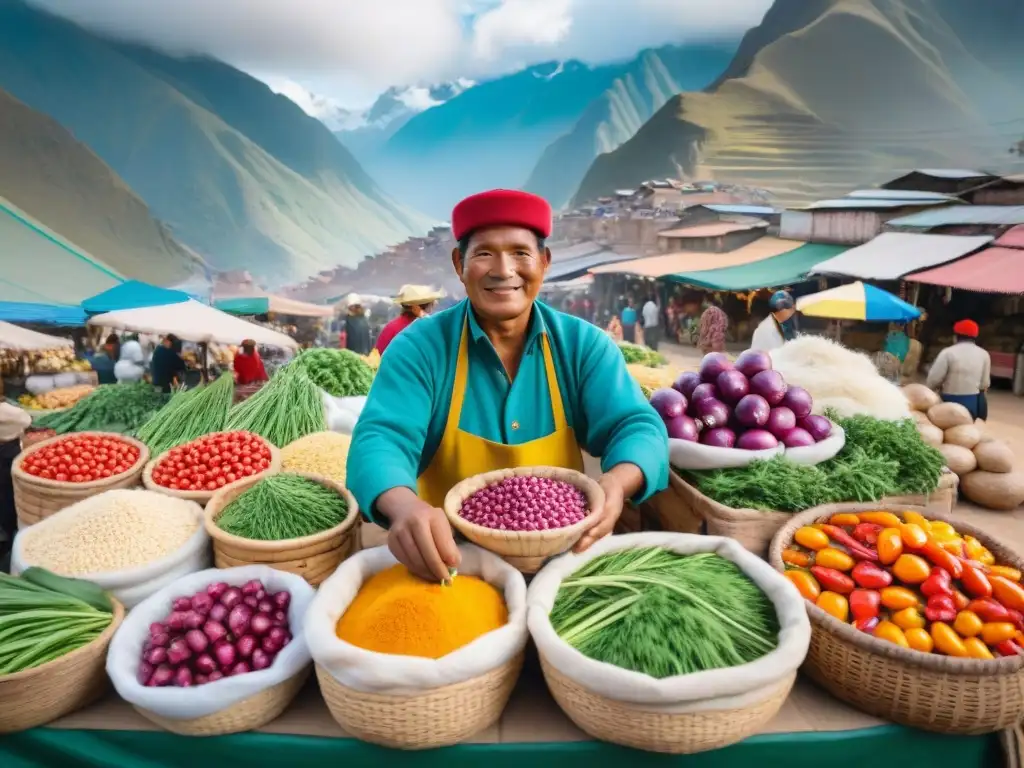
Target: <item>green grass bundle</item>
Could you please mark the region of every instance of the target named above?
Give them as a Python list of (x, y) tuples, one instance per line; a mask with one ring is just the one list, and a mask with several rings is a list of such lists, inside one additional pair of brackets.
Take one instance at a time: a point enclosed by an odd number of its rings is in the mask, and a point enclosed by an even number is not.
[(284, 473), (267, 477), (244, 491), (229, 504), (217, 518), (217, 526), (223, 531), (242, 538), (265, 541), (280, 541), (312, 535), (335, 527), (345, 520), (348, 513), (348, 505), (344, 497), (319, 483), (297, 475)]
[(212, 383), (196, 388), (175, 393), (168, 404), (158, 412), (138, 430), (138, 438), (148, 446), (154, 457), (209, 433), (224, 431), (234, 395), (234, 383), (232, 374), (225, 373)]
[(348, 350), (318, 348), (301, 352), (292, 364), (304, 370), (317, 386), (336, 397), (366, 396), (369, 392), (374, 376), (374, 372), (367, 362), (358, 355)]
[(128, 435), (135, 433), (163, 407), (168, 403), (170, 396), (146, 382), (118, 384), (104, 384), (66, 410), (46, 415), (36, 420), (35, 427), (54, 430), (59, 434), (93, 431), (110, 432)]
[(550, 617), (555, 633), (589, 658), (660, 679), (667, 677), (738, 666), (753, 661), (773, 651), (778, 645), (779, 623), (773, 604), (757, 585), (732, 562), (714, 553), (684, 555), (656, 547), (618, 551), (593, 559), (561, 584)]
[(659, 367), (667, 364), (666, 358), (660, 353), (645, 346), (629, 342), (622, 341), (617, 344), (627, 364), (636, 364), (648, 367)]
[(320, 389), (310, 378), (303, 368), (293, 362), (277, 371), (267, 384), (251, 397), (231, 409), (227, 422), (227, 430), (245, 430), (259, 435), (277, 447), (281, 448), (307, 435), (327, 430), (325, 408)]

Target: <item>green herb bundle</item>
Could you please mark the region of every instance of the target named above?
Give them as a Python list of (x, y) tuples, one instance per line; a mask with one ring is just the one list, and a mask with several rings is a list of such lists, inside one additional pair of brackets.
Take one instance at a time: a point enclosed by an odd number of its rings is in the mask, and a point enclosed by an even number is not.
[(154, 457), (166, 451), (207, 434), (224, 430), (233, 398), (234, 387), (233, 376), (226, 372), (214, 382), (198, 388), (175, 393), (168, 404), (158, 412), (138, 430), (138, 439), (146, 443)]
[(129, 435), (139, 429), (161, 408), (166, 405), (171, 397), (146, 382), (102, 385), (70, 408), (63, 411), (46, 415), (36, 420), (35, 426), (55, 430), (59, 435), (74, 432), (96, 431), (111, 432)]
[(340, 524), (349, 513), (346, 500), (334, 491), (314, 481), (287, 473), (268, 476), (243, 492), (223, 510), (216, 521), (219, 528), (230, 534), (244, 538), (265, 541), (279, 541), (307, 536), (327, 530)]
[(846, 434), (846, 445), (862, 449), (870, 456), (897, 462), (899, 466), (898, 475), (889, 495), (927, 494), (937, 489), (945, 461), (941, 452), (923, 441), (913, 420), (886, 421), (863, 415), (840, 418), (833, 412), (825, 412), (827, 416), (841, 425)]
[(753, 661), (776, 649), (780, 627), (772, 602), (734, 563), (714, 553), (683, 555), (656, 547), (618, 551), (593, 559), (562, 583), (550, 615), (554, 629), (562, 639), (592, 659), (659, 678), (737, 666)]
[(666, 358), (661, 354), (644, 346), (627, 342), (620, 342), (618, 346), (627, 364), (636, 364), (649, 367), (657, 367), (665, 365), (667, 362)]
[(374, 377), (374, 371), (365, 360), (351, 351), (320, 348), (301, 352), (293, 364), (303, 369), (316, 385), (336, 397), (364, 396), (368, 394)]
[(281, 448), (307, 435), (327, 430), (325, 407), (320, 390), (302, 368), (293, 362), (277, 371), (270, 381), (251, 397), (232, 408), (227, 420), (227, 429), (248, 431), (259, 435), (276, 446)]

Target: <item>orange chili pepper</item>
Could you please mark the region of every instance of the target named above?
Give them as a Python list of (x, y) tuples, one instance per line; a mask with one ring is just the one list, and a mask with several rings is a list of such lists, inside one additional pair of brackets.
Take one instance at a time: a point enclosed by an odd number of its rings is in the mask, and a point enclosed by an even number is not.
[(963, 642), (968, 658), (981, 659), (993, 659), (994, 657), (989, 649), (982, 640), (976, 637), (965, 638)]
[(878, 535), (878, 539), (876, 544), (880, 562), (885, 565), (892, 564), (899, 558), (903, 551), (903, 544), (900, 529), (896, 528), (885, 528)]
[[(993, 594), (993, 588), (989, 579), (980, 567), (976, 567), (968, 562), (962, 562), (962, 573), (960, 577), (960, 582), (966, 592), (971, 596), (975, 598), (987, 597)], [(1007, 580), (1007, 583), (1014, 583)]]
[(794, 535), (794, 540), (800, 545), (812, 550), (816, 551), (824, 549), (829, 546), (829, 538), (824, 532), (809, 526), (805, 526), (798, 529)]
[(782, 554), (782, 559), (784, 563), (800, 567), (809, 567), (811, 560), (808, 554), (795, 549), (785, 549)]
[(832, 547), (828, 547), (817, 552), (814, 558), (814, 564), (822, 567), (831, 568), (841, 571), (848, 571), (854, 566), (854, 559), (848, 554)]
[(951, 626), (942, 622), (934, 622), (931, 626), (931, 635), (934, 642), (935, 649), (944, 654), (949, 656), (960, 657), (967, 657), (967, 651), (963, 641)]
[(925, 618), (921, 613), (918, 607), (914, 606), (895, 611), (892, 616), (892, 622), (902, 629), (907, 630), (918, 628), (924, 628), (927, 622)]
[(958, 540), (960, 536), (952, 525), (944, 521), (938, 520), (930, 521), (927, 530), (931, 539), (937, 542), (957, 539)]
[(889, 621), (883, 621), (878, 624), (874, 631), (874, 636), (880, 639), (888, 641), (905, 648), (910, 647), (907, 639), (902, 629), (894, 623)]
[(1022, 575), (1020, 570), (1007, 566), (992, 565), (988, 568), (989, 574), (999, 576), (1014, 582), (1020, 582)]
[(885, 511), (870, 511), (858, 513), (861, 522), (867, 522), (882, 525), (887, 528), (898, 528), (902, 521), (896, 514)]
[(964, 557), (965, 553), (963, 540), (959, 539), (954, 539), (950, 540), (945, 540), (938, 542), (939, 546), (944, 550), (958, 557)]
[(922, 652), (929, 653), (934, 649), (934, 642), (931, 636), (925, 629), (920, 628), (906, 629), (905, 636), (910, 647), (914, 650)]
[(829, 524), (842, 527), (843, 526), (856, 526), (861, 522), (859, 516), (853, 513), (840, 513), (832, 516), (829, 520)]
[(981, 637), (986, 645), (995, 645), (1006, 640), (1011, 639), (1015, 636), (1017, 631), (1015, 626), (1009, 622), (994, 622), (984, 624), (981, 629)]
[(995, 558), (993, 554), (987, 549), (983, 548), (979, 554), (978, 561), (987, 566), (991, 566), (995, 565)]
[(957, 615), (953, 625), (954, 630), (962, 637), (966, 638), (971, 637), (975, 637), (981, 633), (985, 624), (978, 615), (971, 611), (966, 610), (962, 610)]
[(894, 611), (919, 606), (920, 604), (920, 598), (912, 591), (904, 587), (890, 586), (880, 590), (881, 602), (884, 607)]
[(840, 594), (833, 592), (825, 591), (820, 594), (816, 602), (817, 606), (839, 620), (845, 623), (849, 614), (849, 607), (847, 598)]
[(909, 548), (914, 549), (918, 549), (924, 546), (928, 541), (928, 535), (923, 527), (913, 523), (904, 523), (899, 528), (904, 545)]
[(955, 607), (958, 611), (967, 609), (971, 601), (964, 593), (959, 590), (953, 590), (953, 599)]
[(963, 575), (963, 564), (960, 559), (945, 550), (933, 541), (928, 541), (922, 547), (918, 548), (920, 553), (932, 563), (945, 571), (956, 580)]
[(908, 554), (901, 554), (892, 567), (892, 571), (895, 577), (906, 584), (919, 584), (925, 581), (930, 574), (931, 568), (928, 562), (916, 555)]
[(790, 569), (785, 572), (785, 576), (797, 589), (804, 598), (813, 602), (816, 601), (821, 592), (820, 586), (817, 581), (809, 572), (796, 569)]
[(967, 559), (975, 560), (985, 565), (995, 565), (994, 555), (978, 540), (971, 536), (964, 536), (964, 542)]
[(926, 534), (931, 532), (931, 528), (932, 522), (919, 513), (911, 510), (907, 510), (902, 513), (903, 521), (906, 524), (911, 524), (920, 527)]

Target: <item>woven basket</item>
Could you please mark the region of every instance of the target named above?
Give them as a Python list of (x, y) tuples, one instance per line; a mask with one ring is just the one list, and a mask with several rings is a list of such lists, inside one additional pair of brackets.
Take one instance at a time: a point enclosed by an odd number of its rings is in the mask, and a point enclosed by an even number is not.
[(326, 669), (316, 664), (316, 672), (322, 694), (335, 721), (347, 732), (360, 740), (392, 748), (412, 750), (433, 748), (457, 744), (498, 722), (518, 679), (523, 662), (523, 654), (519, 654), (508, 662), (484, 674), (456, 684), (409, 695), (390, 695), (361, 692), (340, 684)]
[[(803, 668), (806, 673), (834, 696), (871, 715), (916, 728), (948, 734), (974, 735), (988, 733), (1017, 725), (1024, 719), (1024, 656), (982, 660), (958, 658), (909, 650), (860, 632), (807, 601), (806, 605), (812, 626), (810, 649)], [(905, 505), (847, 504), (819, 507), (793, 516), (775, 537), (771, 545), (769, 560), (776, 569), (783, 571), (782, 551), (790, 545), (796, 530), (842, 511), (888, 510), (898, 515), (908, 510)], [(990, 536), (968, 524), (948, 517), (960, 533), (975, 536), (993, 553), (999, 562), (1024, 570), (1024, 560)], [(944, 518), (919, 507), (915, 510), (935, 519)]]
[(12, 674), (0, 676), (0, 734), (27, 730), (53, 721), (90, 704), (102, 696), (107, 690), (108, 680), (105, 669), (106, 653), (111, 639), (123, 620), (125, 613), (124, 607), (115, 599), (112, 623), (94, 641), (68, 654), (40, 666)]
[[(547, 559), (565, 552), (575, 545), (592, 522), (591, 517), (604, 506), (604, 493), (598, 483), (584, 474), (573, 470), (551, 467), (524, 467), (487, 472), (467, 479), (459, 483), (448, 492), (444, 502), (444, 511), (452, 526), (468, 540), (500, 556), (523, 573), (536, 573)], [(527, 476), (544, 477), (569, 483), (580, 489), (586, 495), (589, 512), (583, 520), (563, 528), (540, 531), (513, 531), (492, 529), (469, 522), (460, 516), (461, 504), (477, 491), (514, 476)]]
[(764, 727), (778, 712), (788, 696), (796, 678), (795, 672), (769, 691), (763, 699), (730, 709), (674, 713), (646, 710), (639, 705), (612, 700), (589, 690), (559, 672), (541, 654), (541, 664), (546, 683), (559, 706), (578, 727), (595, 738), (641, 750), (674, 754), (688, 754), (723, 748), (762, 731)]
[(309, 667), (298, 674), (278, 684), (266, 689), (223, 710), (198, 718), (179, 720), (166, 718), (139, 707), (134, 707), (143, 717), (169, 732), (187, 736), (214, 736), (244, 732), (260, 728), (278, 718), (291, 703), (309, 677)]
[[(133, 488), (138, 485), (149, 455), (149, 449), (141, 442), (118, 434), (91, 432), (84, 432), (71, 435), (57, 436), (35, 443), (16, 458), (11, 471), (18, 518), (23, 527), (36, 523), (77, 502), (109, 490)], [(59, 482), (33, 476), (21, 469), (22, 462), (26, 457), (68, 438), (87, 436), (115, 439), (134, 445), (140, 452), (139, 460), (129, 471), (110, 478), (80, 483)]]
[(152, 479), (153, 471), (157, 464), (165, 458), (170, 451), (164, 452), (147, 464), (142, 473), (142, 482), (146, 489), (166, 495), (199, 503), (204, 506), (210, 501), (217, 492), (223, 490), (250, 479), (259, 479), (271, 474), (275, 474), (281, 471), (281, 451), (264, 439), (271, 455), (270, 464), (268, 468), (262, 472), (243, 479), (214, 491), (183, 491), (171, 489), (157, 484)]
[[(725, 506), (707, 497), (694, 486), (684, 481), (678, 491), (695, 514), (705, 520), (706, 534), (734, 538), (750, 551), (766, 558), (773, 537), (781, 527), (791, 520), (796, 513), (747, 509), (736, 509)], [(945, 472), (940, 476), (938, 489), (928, 496), (887, 497), (876, 503), (923, 507), (929, 516), (949, 516), (952, 512), (956, 497), (957, 477), (950, 472)]]
[(219, 569), (254, 564), (265, 565), (302, 576), (315, 587), (334, 571), (340, 563), (354, 551), (356, 543), (355, 525), (359, 518), (358, 506), (352, 494), (339, 483), (316, 474), (292, 473), (318, 483), (342, 496), (348, 504), (348, 514), (340, 524), (328, 530), (304, 537), (280, 541), (258, 541), (232, 535), (219, 528), (216, 521), (222, 511), (240, 494), (261, 480), (261, 476), (246, 478), (216, 492), (205, 509), (205, 527), (213, 542), (214, 562)]

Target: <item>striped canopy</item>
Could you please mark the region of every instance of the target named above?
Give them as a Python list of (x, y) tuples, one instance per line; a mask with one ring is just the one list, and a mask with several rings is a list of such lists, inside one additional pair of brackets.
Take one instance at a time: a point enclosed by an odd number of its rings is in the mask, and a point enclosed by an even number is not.
[(920, 310), (892, 294), (879, 288), (859, 281), (798, 298), (796, 304), (796, 309), (805, 316), (826, 318), (881, 322), (908, 322), (918, 318), (921, 314)]

